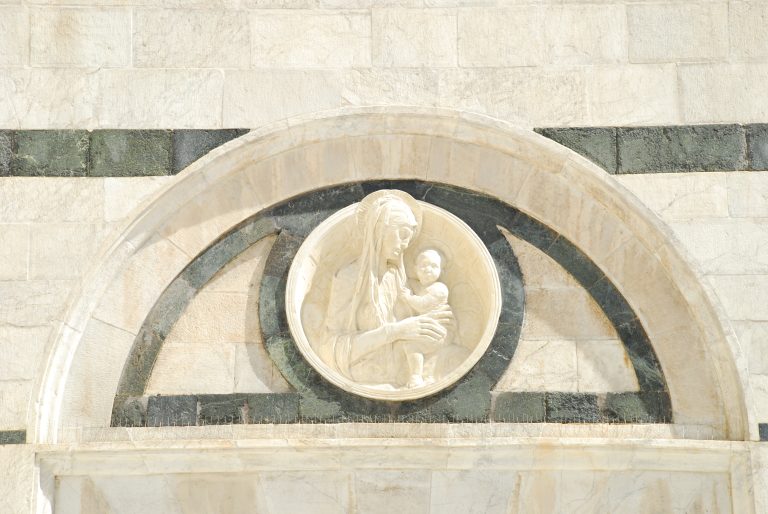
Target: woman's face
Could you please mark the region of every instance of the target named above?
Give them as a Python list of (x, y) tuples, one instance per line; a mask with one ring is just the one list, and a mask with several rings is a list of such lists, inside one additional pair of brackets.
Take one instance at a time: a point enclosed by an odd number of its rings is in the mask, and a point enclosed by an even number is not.
[(384, 227), (382, 236), (381, 249), (383, 257), (388, 261), (398, 261), (410, 243), (414, 233), (414, 229), (405, 219), (401, 220), (396, 220)]

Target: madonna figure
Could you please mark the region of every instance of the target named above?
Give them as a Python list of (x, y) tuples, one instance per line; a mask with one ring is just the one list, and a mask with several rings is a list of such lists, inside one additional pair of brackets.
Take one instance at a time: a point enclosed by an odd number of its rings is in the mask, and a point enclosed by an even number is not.
[(403, 344), (431, 345), (445, 340), (454, 325), (452, 312), (447, 304), (431, 312), (416, 315), (405, 300), (408, 288), (404, 265), (404, 252), (417, 236), (420, 228), (421, 210), (417, 202), (403, 191), (381, 190), (368, 196), (358, 204), (355, 216), (359, 238), (362, 244), (358, 259), (341, 267), (332, 278), (328, 303), (324, 319), (324, 345), (328, 349), (336, 368), (340, 373), (356, 382), (383, 389), (397, 389), (406, 386), (409, 378), (408, 364), (405, 360)]

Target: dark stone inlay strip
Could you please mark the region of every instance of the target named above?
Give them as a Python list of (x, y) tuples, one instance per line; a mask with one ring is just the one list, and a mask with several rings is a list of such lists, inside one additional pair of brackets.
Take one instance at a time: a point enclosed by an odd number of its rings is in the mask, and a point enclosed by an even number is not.
[(173, 154), (172, 174), (175, 174), (184, 169), (192, 163), (212, 150), (231, 140), (246, 134), (250, 130), (246, 129), (227, 129), (211, 130), (191, 129), (173, 130), (172, 142)]
[[(495, 199), (459, 188), (416, 181), (378, 181), (330, 188), (292, 199), (245, 222), (215, 243), (188, 266), (163, 294), (142, 327), (123, 373), (113, 408), (113, 421), (137, 426), (159, 422), (154, 410), (152, 419), (142, 396), (162, 342), (190, 299), (217, 271), (251, 245), (266, 235), (279, 233), (266, 262), (260, 293), (260, 323), (266, 346), (273, 360), (290, 384), (299, 391), (298, 410), (302, 419), (326, 422), (370, 420), (444, 422), (488, 420), (491, 410), (491, 390), (508, 366), (516, 347), (522, 321), (524, 296), (522, 280), (516, 259), (499, 227), (535, 245), (556, 260), (590, 292), (618, 332), (633, 364), (641, 389), (642, 401), (620, 396), (607, 397), (600, 408), (610, 408), (614, 419), (627, 418), (626, 412), (646, 408), (650, 420), (671, 420), (671, 406), (663, 374), (643, 327), (624, 298), (596, 266), (571, 243), (538, 221)], [(306, 235), (330, 214), (381, 188), (397, 188), (454, 213), (470, 225), (486, 244), (497, 266), (502, 284), (503, 308), (496, 334), (489, 349), (477, 365), (454, 386), (429, 398), (408, 402), (384, 402), (365, 399), (348, 393), (327, 382), (304, 360), (290, 336), (284, 306), (287, 272), (294, 255)], [(546, 397), (545, 416), (551, 421), (571, 420), (575, 411), (583, 422), (598, 418), (591, 397), (559, 393)], [(238, 419), (233, 407), (222, 417), (220, 406), (205, 407), (203, 419), (206, 424), (225, 418)], [(513, 416), (517, 407), (503, 396), (499, 404)], [(182, 413), (168, 419), (178, 424), (190, 421)]]
[(768, 170), (768, 124), (755, 124), (746, 126), (746, 135), (749, 166), (749, 170)]
[(18, 176), (35, 176), (84, 177), (88, 175), (89, 153), (89, 133), (84, 130), (39, 130), (37, 131), (18, 131), (15, 135), (14, 151), (11, 161), (11, 174)]
[(16, 152), (15, 145), (16, 140), (14, 131), (0, 130), (0, 177), (5, 176), (10, 176), (12, 173), (12, 162), (13, 156)]
[(617, 129), (613, 127), (585, 127), (581, 128), (539, 128), (533, 129), (538, 133), (574, 151), (587, 158), (611, 174), (616, 173), (618, 166), (617, 143)]
[(26, 430), (2, 430), (0, 433), (0, 445), (21, 444), (26, 444)]
[(93, 177), (129, 177), (174, 175), (199, 158), (221, 145), (248, 132), (251, 129), (173, 130), (142, 130), (108, 129), (90, 131), (65, 129), (61, 130), (0, 130), (0, 176)]
[(126, 177), (131, 176), (159, 176), (171, 174), (172, 134), (169, 130), (97, 130), (92, 132), (90, 142), (91, 146), (90, 175), (99, 177), (110, 176)]
[(768, 423), (760, 423), (758, 424), (759, 434), (759, 440), (762, 441), (768, 441)]
[[(91, 176), (114, 177), (165, 175), (175, 174), (213, 149), (246, 133), (250, 129), (197, 129), (137, 130), (115, 129), (90, 131), (82, 130), (0, 130), (0, 176)], [(577, 127), (535, 128), (536, 132), (584, 156), (610, 173), (670, 173), (696, 171), (768, 170), (768, 123), (737, 125), (686, 125), (643, 127)]]
[(618, 143), (618, 173), (633, 173), (689, 171), (712, 171), (747, 170), (745, 129), (738, 125), (704, 125), (700, 126), (647, 127), (619, 128), (617, 133)]
[(545, 422), (554, 423), (671, 423), (669, 395), (661, 392), (627, 392), (605, 393), (543, 392), (501, 392), (496, 395), (493, 412), (493, 420), (498, 422), (529, 423)]
[(295, 423), (299, 421), (299, 395), (295, 393), (234, 393), (230, 394), (170, 395), (158, 395), (133, 398), (123, 404), (127, 409), (113, 412), (111, 426), (116, 427), (202, 426), (207, 425), (252, 424), (280, 424)]
[[(358, 398), (362, 404), (351, 410), (342, 410), (349, 405), (319, 401), (317, 396), (294, 393), (248, 393), (181, 395), (158, 395), (134, 399), (136, 412), (113, 419), (112, 426), (129, 427), (190, 426), (241, 424), (283, 424), (325, 422), (457, 422), (544, 423), (669, 423), (669, 397), (662, 393), (625, 392), (607, 393), (541, 392), (495, 392), (489, 417), (484, 405), (476, 412), (463, 412), (464, 416), (456, 417), (456, 412), (442, 404), (433, 405), (426, 409), (416, 410), (404, 415), (395, 415), (391, 410), (376, 408), (376, 402)], [(0, 432), (0, 444), (24, 444), (25, 431)], [(768, 440), (768, 424), (759, 424), (761, 441)], [(371, 412), (359, 407), (368, 403), (375, 404)], [(4, 443), (3, 434), (11, 434)]]

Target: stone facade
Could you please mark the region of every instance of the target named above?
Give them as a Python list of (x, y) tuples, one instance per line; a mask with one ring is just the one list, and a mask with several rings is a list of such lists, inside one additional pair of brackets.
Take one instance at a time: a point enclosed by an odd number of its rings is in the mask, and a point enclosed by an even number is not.
[[(227, 0), (222, 2), (161, 0), (0, 0), (0, 353), (0, 512), (221, 511), (297, 512), (311, 504), (319, 512), (514, 512), (516, 508), (546, 512), (688, 512), (696, 504), (702, 511), (761, 512), (768, 510), (768, 388), (768, 129), (768, 41), (764, 29), (768, 7), (759, 1), (474, 2), (446, 0)], [(449, 407), (405, 420), (363, 405), (297, 393), (286, 370), (265, 343), (260, 319), (272, 305), (260, 292), (277, 236), (251, 241), (236, 255), (200, 257), (241, 223), (300, 194), (383, 178), (447, 184), (500, 200), (542, 224), (544, 232), (505, 234), (525, 280), (525, 314), (514, 354), (493, 385), (460, 389)], [(650, 390), (641, 383), (643, 362), (611, 298), (625, 297), (657, 356), (668, 386)], [(130, 354), (153, 308), (162, 309), (164, 343), (156, 348), (140, 390), (122, 389), (121, 372), (152, 353)], [(157, 302), (194, 262), (207, 275), (166, 305)], [(605, 273), (621, 294), (609, 298), (589, 284), (589, 263)], [(548, 229), (564, 236), (557, 245), (546, 239)], [(564, 258), (569, 243), (584, 256)]]

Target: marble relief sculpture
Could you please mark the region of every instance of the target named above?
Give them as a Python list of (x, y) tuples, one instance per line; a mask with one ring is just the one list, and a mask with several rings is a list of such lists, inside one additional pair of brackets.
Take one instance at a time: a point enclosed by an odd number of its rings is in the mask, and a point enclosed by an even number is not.
[(480, 356), (492, 337), (500, 310), (500, 293), (495, 268), (489, 254), (476, 235), (459, 219), (436, 207), (415, 200), (403, 191), (383, 190), (369, 195), (359, 203), (340, 211), (321, 224), (303, 243), (292, 265), (286, 291), (286, 307), (291, 330), (303, 354), (316, 369), (332, 382), (352, 392), (373, 398), (397, 400), (422, 397), (436, 392), (461, 377)]

